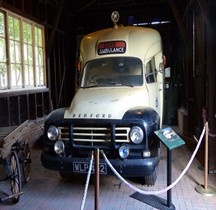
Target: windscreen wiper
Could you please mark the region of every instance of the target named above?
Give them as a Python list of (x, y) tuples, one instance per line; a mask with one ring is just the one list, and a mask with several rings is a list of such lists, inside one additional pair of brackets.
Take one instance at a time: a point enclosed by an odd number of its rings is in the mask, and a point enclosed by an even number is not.
[(101, 83), (89, 86), (85, 86), (81, 88), (90, 88), (99, 87), (103, 87), (112, 86), (110, 85), (115, 86), (123, 86), (134, 87), (134, 85), (121, 83), (117, 82), (109, 82), (105, 83)]
[(134, 85), (124, 83), (118, 82), (110, 82), (107, 84), (111, 84), (117, 86), (123, 86), (134, 87)]

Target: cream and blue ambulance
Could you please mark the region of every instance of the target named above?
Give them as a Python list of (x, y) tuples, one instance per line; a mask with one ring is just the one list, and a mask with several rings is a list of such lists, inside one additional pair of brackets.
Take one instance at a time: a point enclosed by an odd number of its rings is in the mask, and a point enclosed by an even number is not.
[[(80, 51), (80, 59), (81, 77), (80, 86), (75, 95), (71, 103), (70, 107), (58, 109), (50, 113), (45, 123), (44, 132), (44, 146), (41, 158), (43, 166), (50, 169), (59, 171), (62, 177), (67, 177), (72, 173), (87, 173), (92, 152), (96, 149), (102, 150), (105, 154), (115, 169), (124, 177), (142, 177), (146, 185), (154, 185), (157, 177), (157, 169), (160, 158), (160, 143), (154, 132), (161, 128), (163, 115), (164, 76), (162, 43), (160, 34), (155, 29), (133, 26), (126, 26), (118, 25), (119, 16), (117, 12), (113, 12), (111, 16), (114, 24), (112, 28), (100, 30), (84, 36), (81, 42)], [(113, 174), (103, 158), (100, 158), (100, 174)]]

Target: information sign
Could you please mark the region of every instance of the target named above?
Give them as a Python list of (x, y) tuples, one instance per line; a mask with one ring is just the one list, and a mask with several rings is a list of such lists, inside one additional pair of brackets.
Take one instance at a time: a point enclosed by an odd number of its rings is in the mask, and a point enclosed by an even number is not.
[(160, 130), (158, 130), (154, 132), (160, 139), (165, 145), (165, 146), (169, 148), (169, 150), (171, 150), (180, 146), (186, 143), (169, 127), (165, 128), (164, 128)]

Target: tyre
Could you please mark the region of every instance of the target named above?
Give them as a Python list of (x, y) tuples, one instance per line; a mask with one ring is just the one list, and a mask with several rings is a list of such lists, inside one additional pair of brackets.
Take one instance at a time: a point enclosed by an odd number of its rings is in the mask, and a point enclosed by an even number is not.
[(73, 174), (72, 173), (62, 172), (64, 171), (59, 171), (59, 173), (62, 178), (64, 182), (71, 182), (73, 179)]
[(157, 170), (155, 169), (152, 175), (145, 176), (144, 179), (144, 184), (148, 186), (154, 186), (156, 182), (157, 178)]
[(24, 183), (25, 181), (26, 183), (28, 182), (30, 178), (31, 162), (31, 156), (30, 147), (28, 142), (25, 142), (23, 150), (21, 155), (22, 171)]

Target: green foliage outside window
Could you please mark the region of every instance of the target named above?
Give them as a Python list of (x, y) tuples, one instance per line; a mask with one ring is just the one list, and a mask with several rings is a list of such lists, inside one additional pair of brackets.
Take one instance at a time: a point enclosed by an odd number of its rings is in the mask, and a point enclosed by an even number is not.
[[(6, 11), (7, 12), (0, 12), (0, 89), (10, 89), (19, 88), (38, 87), (45, 86), (45, 71), (44, 58), (43, 27), (21, 17), (19, 17)], [(7, 21), (7, 25), (5, 24)]]
[(6, 44), (5, 39), (5, 26), (4, 22), (5, 22), (4, 16), (1, 12), (0, 14), (0, 88), (3, 88), (7, 87), (8, 82), (7, 79), (8, 79), (7, 76), (6, 59), (6, 53), (5, 48), (6, 50), (5, 42)]

